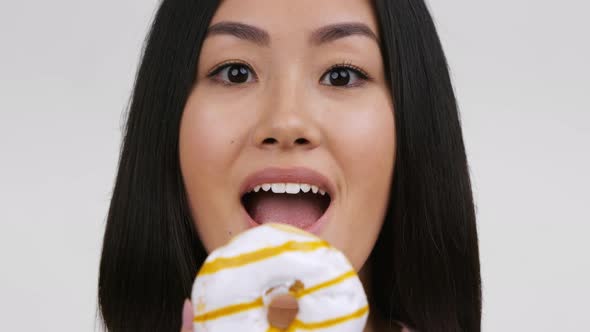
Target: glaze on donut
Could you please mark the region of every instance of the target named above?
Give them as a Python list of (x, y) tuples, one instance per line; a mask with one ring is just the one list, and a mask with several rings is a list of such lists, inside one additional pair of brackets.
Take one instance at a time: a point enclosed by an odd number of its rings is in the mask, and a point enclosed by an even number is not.
[[(365, 326), (369, 310), (367, 299), (362, 285), (353, 267), (343, 254), (318, 237), (294, 227), (282, 224), (265, 224), (253, 228), (237, 236), (224, 246), (212, 252), (202, 266), (193, 284), (192, 297), (194, 308), (194, 326), (196, 332), (298, 332), (302, 331), (343, 332), (361, 332)], [(274, 297), (288, 293), (298, 300), (299, 312), (289, 327), (283, 330), (271, 326), (267, 320), (268, 306)]]

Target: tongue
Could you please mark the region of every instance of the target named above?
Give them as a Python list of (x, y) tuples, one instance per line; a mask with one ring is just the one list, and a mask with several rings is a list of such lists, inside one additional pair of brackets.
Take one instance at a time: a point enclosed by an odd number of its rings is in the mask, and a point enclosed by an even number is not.
[(308, 227), (317, 221), (323, 213), (323, 208), (319, 199), (313, 196), (304, 194), (275, 194), (267, 192), (255, 195), (252, 206), (251, 216), (257, 222), (261, 224), (273, 222), (289, 224), (301, 228)]

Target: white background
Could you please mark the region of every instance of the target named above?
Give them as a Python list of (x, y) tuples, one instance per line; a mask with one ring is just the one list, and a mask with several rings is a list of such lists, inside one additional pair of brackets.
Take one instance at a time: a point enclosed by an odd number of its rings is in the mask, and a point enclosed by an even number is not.
[[(487, 332), (504, 331), (579, 331), (589, 329), (590, 231), (590, 151), (590, 41), (589, 5), (582, 1), (498, 0), (494, 1), (430, 0), (430, 5), (447, 55), (461, 113), (477, 205), (484, 297), (483, 330)], [(93, 331), (96, 327), (96, 292), (101, 241), (118, 158), (123, 120), (143, 41), (157, 2), (153, 0), (61, 0), (43, 1), (0, 1), (0, 331)]]

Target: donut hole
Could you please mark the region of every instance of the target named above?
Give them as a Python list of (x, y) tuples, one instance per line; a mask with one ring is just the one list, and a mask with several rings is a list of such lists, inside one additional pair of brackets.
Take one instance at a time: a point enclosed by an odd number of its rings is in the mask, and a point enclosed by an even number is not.
[(273, 298), (269, 306), (267, 318), (270, 325), (274, 327), (282, 330), (288, 328), (294, 320), (298, 313), (299, 309), (298, 303), (296, 299), (293, 295), (289, 294), (276, 295), (278, 296)]

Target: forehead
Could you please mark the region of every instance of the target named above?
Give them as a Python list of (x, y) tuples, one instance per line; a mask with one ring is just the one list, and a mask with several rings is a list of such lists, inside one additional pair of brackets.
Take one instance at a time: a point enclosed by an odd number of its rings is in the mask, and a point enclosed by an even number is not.
[(289, 38), (308, 37), (316, 30), (327, 25), (345, 22), (353, 22), (365, 24), (378, 37), (377, 23), (370, 0), (223, 0), (211, 21), (210, 25), (226, 21), (235, 21), (259, 27), (267, 31), (272, 39), (288, 36)]

